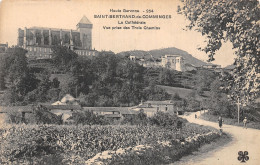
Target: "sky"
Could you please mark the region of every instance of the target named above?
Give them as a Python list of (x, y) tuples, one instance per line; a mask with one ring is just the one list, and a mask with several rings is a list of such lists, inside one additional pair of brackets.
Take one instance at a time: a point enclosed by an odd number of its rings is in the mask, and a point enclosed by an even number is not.
[[(198, 50), (199, 47), (203, 47), (205, 38), (199, 32), (193, 31), (184, 31), (185, 27), (188, 23), (184, 16), (177, 14), (177, 6), (182, 3), (178, 0), (105, 0), (98, 0), (94, 1), (88, 0), (2, 0), (0, 3), (0, 43), (4, 43), (8, 42), (9, 45), (17, 45), (18, 28), (30, 27), (34, 26), (67, 29), (76, 29), (76, 25), (84, 15), (93, 23), (92, 38), (92, 47), (99, 51), (104, 50), (110, 50), (116, 53), (123, 51), (134, 50), (150, 50), (170, 47), (174, 47), (186, 51), (198, 59), (206, 61), (208, 56), (203, 52)], [(233, 63), (235, 56), (233, 52), (231, 43), (225, 43), (222, 47), (216, 54), (216, 60), (212, 63), (218, 64), (224, 67)], [(133, 19), (129, 18), (125, 19), (121, 18), (114, 19), (110, 18), (95, 18), (94, 15), (108, 15), (106, 14), (115, 15), (171, 15), (171, 19), (151, 19), (137, 18)], [(127, 24), (118, 24), (122, 21), (145, 21), (146, 25), (134, 25), (139, 26), (160, 27), (160, 30), (129, 29), (129, 30), (120, 29), (118, 30), (104, 29), (104, 26), (109, 27), (113, 27), (134, 26)], [(124, 9), (129, 10), (139, 10), (139, 12), (123, 12)], [(110, 12), (110, 9), (117, 10), (121, 10), (121, 12)], [(147, 13), (147, 9), (154, 12)]]

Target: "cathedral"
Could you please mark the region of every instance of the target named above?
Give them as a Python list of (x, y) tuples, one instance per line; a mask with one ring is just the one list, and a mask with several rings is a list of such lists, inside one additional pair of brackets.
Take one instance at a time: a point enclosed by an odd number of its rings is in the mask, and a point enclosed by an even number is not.
[(79, 55), (86, 56), (95, 56), (98, 52), (92, 49), (92, 28), (93, 26), (86, 16), (83, 17), (76, 26), (77, 28), (76, 30), (68, 29), (49, 28), (43, 27), (34, 27), (21, 29), (20, 27), (18, 30), (18, 38), (17, 45), (24, 48), (28, 51), (27, 56), (29, 58), (40, 59), (44, 59), (51, 58), (52, 51), (51, 48), (56, 45), (60, 45), (68, 47)]

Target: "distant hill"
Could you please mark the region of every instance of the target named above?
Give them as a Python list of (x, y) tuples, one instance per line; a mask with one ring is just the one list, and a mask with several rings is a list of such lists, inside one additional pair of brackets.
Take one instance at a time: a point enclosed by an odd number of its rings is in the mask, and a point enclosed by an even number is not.
[(139, 50), (127, 51), (125, 51), (118, 54), (125, 55), (134, 55), (134, 56), (146, 59), (148, 59), (152, 57), (157, 59), (162, 58), (160, 57), (168, 54), (169, 55), (179, 55), (183, 57), (185, 61), (185, 63), (191, 64), (197, 67), (202, 66), (200, 65), (210, 64), (205, 62), (204, 62), (194, 57), (190, 54), (185, 51), (182, 50), (174, 47), (170, 47), (170, 48), (157, 49), (148, 51)]

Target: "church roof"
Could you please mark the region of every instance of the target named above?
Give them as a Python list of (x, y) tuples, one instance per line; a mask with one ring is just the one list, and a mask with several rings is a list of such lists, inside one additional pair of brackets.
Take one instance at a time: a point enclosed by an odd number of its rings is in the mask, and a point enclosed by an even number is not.
[(84, 15), (79, 22), (79, 23), (84, 24), (92, 24), (86, 16)]

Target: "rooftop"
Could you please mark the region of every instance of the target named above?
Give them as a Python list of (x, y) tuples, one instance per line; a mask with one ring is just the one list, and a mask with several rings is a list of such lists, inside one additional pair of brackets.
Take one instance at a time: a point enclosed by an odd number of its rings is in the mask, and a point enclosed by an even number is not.
[(84, 24), (92, 24), (86, 16), (84, 15), (79, 22), (79, 23)]
[(66, 31), (79, 32), (77, 30), (69, 29), (56, 28), (42, 27), (32, 26), (34, 27), (27, 28), (29, 29), (33, 29), (38, 30), (36, 29), (45, 30), (59, 31), (61, 30), (62, 31)]
[(5, 113), (14, 111), (25, 112), (32, 112), (32, 106), (13, 106), (7, 107), (1, 106), (0, 109), (0, 113)]
[(166, 56), (162, 58), (164, 58), (167, 57), (165, 58), (170, 57), (183, 57), (180, 55), (164, 55)]
[(170, 105), (174, 104), (170, 101), (172, 100), (166, 100), (164, 101), (147, 101), (142, 104), (146, 104), (157, 105), (169, 105), (170, 103)]
[(122, 114), (135, 114), (139, 113), (131, 109), (131, 107), (83, 107), (83, 110), (86, 110), (98, 112), (120, 112)]

